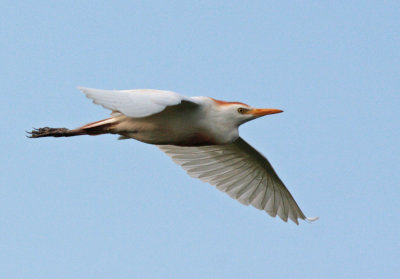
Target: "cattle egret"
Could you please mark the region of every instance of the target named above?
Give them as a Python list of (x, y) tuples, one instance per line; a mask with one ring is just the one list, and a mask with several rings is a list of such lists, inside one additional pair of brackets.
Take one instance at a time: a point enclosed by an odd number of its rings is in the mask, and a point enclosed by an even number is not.
[(213, 185), (233, 198), (246, 205), (251, 205), (266, 212), (274, 218), (277, 214), (285, 223), (289, 218), (298, 225), (298, 219), (313, 221), (318, 218), (307, 218), (303, 213), (290, 193), (276, 173), (267, 159), (239, 136), (238, 127), (245, 122), (267, 115), (283, 112), (278, 109), (260, 109), (238, 102), (226, 102), (207, 97), (187, 97), (174, 92), (148, 89), (130, 90), (103, 90), (78, 87), (82, 92), (96, 104), (112, 111), (110, 118), (90, 123), (76, 129), (56, 128), (43, 127), (29, 132), (31, 138), (48, 137), (65, 137), (83, 135), (120, 134), (120, 139), (132, 138), (142, 142), (155, 145), (169, 156), (191, 176)]

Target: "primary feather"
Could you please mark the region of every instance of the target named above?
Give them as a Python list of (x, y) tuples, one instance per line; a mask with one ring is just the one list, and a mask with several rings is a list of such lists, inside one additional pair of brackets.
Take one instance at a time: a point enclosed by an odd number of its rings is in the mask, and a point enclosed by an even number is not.
[(313, 218), (306, 218), (294, 199), (274, 170), (266, 158), (242, 139), (238, 138), (233, 144), (192, 147), (181, 147), (170, 145), (165, 145), (157, 146), (164, 152), (171, 157), (174, 162), (182, 166), (190, 176), (200, 179), (213, 185), (218, 189), (226, 193), (233, 198), (246, 205), (251, 205), (266, 212), (273, 217), (277, 215), (286, 222), (289, 218), (298, 225), (298, 219), (313, 221)]

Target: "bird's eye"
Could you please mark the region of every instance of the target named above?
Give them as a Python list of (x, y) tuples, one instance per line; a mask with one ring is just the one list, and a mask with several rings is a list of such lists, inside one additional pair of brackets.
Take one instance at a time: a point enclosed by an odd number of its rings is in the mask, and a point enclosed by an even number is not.
[(242, 107), (241, 107), (237, 109), (238, 113), (243, 114), (248, 111), (248, 110)]

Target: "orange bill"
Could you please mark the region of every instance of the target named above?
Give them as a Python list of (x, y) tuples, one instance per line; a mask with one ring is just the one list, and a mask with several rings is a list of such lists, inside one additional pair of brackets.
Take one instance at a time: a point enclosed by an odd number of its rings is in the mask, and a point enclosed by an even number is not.
[(256, 116), (262, 116), (272, 114), (279, 113), (283, 112), (283, 110), (275, 109), (251, 109), (248, 113), (253, 115)]

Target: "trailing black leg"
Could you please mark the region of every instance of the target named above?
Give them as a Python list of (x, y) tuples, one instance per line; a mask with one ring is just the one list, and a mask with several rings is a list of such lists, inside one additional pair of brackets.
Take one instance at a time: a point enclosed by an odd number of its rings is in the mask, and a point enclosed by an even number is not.
[(44, 128), (35, 129), (30, 132), (26, 132), (29, 134), (29, 138), (50, 137), (68, 137), (72, 136), (83, 135), (87, 133), (83, 130), (79, 129), (72, 130), (65, 128), (56, 128), (42, 127)]

